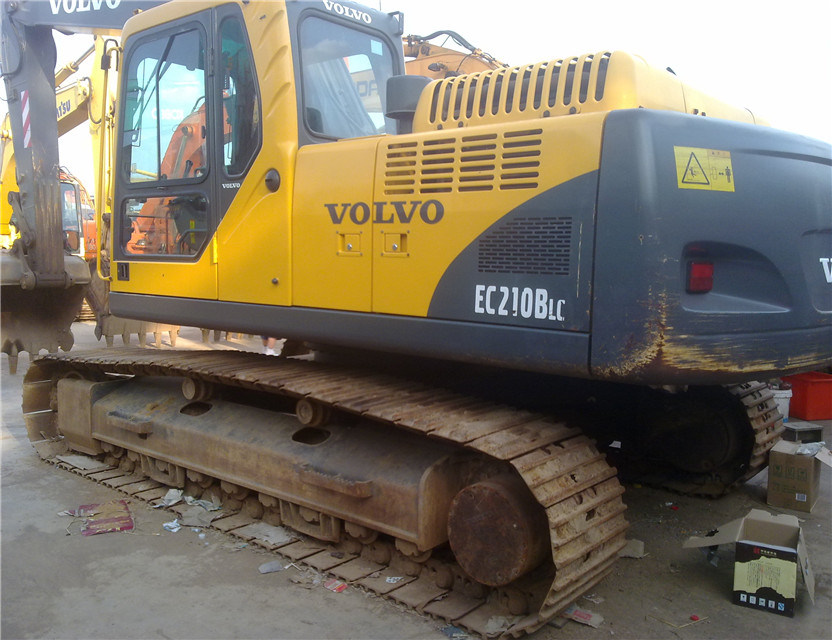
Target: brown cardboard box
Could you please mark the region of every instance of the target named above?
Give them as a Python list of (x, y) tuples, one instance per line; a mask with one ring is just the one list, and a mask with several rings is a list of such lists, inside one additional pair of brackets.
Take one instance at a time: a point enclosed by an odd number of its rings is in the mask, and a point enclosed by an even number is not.
[(801, 573), (810, 597), (814, 603), (814, 580), (799, 522), (796, 516), (785, 514), (775, 516), (764, 511), (752, 509), (746, 516), (723, 525), (709, 536), (688, 538), (683, 547), (710, 547), (734, 542), (736, 551), (735, 558), (732, 602), (741, 606), (793, 617), (797, 593), (797, 573)]
[(832, 466), (832, 458), (828, 449), (822, 447), (816, 455), (802, 455), (797, 452), (804, 446), (796, 442), (780, 441), (772, 448), (769, 459), (767, 503), (772, 506), (810, 512), (819, 496), (822, 463)]

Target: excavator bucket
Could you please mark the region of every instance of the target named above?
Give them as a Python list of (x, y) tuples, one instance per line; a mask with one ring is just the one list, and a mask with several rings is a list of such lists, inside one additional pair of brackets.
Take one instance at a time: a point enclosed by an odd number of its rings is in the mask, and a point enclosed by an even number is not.
[[(81, 306), (88, 283), (82, 279), (80, 284), (74, 284), (67, 288), (46, 288), (24, 289), (14, 274), (21, 272), (22, 262), (13, 254), (5, 251), (0, 254), (2, 260), (2, 290), (0, 294), (0, 316), (2, 323), (0, 330), (1, 350), (9, 356), (9, 370), (13, 375), (16, 371), (18, 354), (25, 351), (34, 356), (44, 349), (55, 353), (59, 348), (67, 352), (72, 347), (74, 340), (70, 327)], [(81, 260), (71, 260), (72, 265), (78, 261), (85, 270), (86, 266)]]

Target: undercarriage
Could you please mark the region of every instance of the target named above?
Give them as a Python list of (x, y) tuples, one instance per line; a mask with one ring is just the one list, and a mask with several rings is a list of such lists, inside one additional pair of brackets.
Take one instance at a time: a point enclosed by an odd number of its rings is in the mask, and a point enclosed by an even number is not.
[[(121, 491), (147, 483), (182, 488), (188, 496), (216, 499), (246, 527), (254, 520), (289, 527), (312, 540), (287, 543), (283, 554), (486, 637), (529, 634), (547, 622), (608, 574), (625, 542), (623, 490), (614, 469), (574, 421), (551, 413), (519, 409), (413, 380), (339, 364), (234, 352), (155, 352), (138, 349), (105, 350), (77, 356), (50, 354), (32, 363), (24, 384), (24, 415), (32, 442), (58, 442), (108, 465), (101, 481), (118, 480)], [(771, 401), (756, 386), (740, 386), (727, 391), (737, 406), (747, 407), (744, 436), (758, 442), (731, 484), (761, 469), (782, 427)], [(394, 575), (408, 577), (392, 584), (382, 578)]]

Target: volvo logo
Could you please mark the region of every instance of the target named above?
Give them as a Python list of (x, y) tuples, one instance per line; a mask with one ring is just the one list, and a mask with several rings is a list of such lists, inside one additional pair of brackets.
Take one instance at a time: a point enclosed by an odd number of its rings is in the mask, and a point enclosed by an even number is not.
[(367, 24), (371, 24), (372, 20), (371, 16), (367, 13), (358, 9), (343, 5), (337, 2), (330, 0), (323, 0), (324, 5), (327, 10), (340, 15), (362, 21)]
[(426, 201), (410, 201), (376, 202), (370, 203), (362, 202), (334, 204), (324, 204), (334, 225), (340, 224), (347, 219), (357, 225), (362, 225), (371, 221), (375, 224), (392, 224), (397, 222), (401, 224), (409, 224), (417, 217), (427, 224), (435, 224), (441, 221), (444, 215), (444, 206), (439, 200), (428, 200)]
[(832, 284), (832, 258), (819, 258), (827, 283)]
[(108, 9), (116, 9), (122, 0), (49, 0), (52, 13), (56, 15), (62, 12), (68, 14), (99, 10), (104, 6)]

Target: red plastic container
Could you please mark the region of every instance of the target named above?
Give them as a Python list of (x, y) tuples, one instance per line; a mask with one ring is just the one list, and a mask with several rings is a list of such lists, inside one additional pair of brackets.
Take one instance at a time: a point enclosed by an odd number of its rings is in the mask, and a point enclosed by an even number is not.
[(793, 395), (790, 402), (789, 415), (793, 417), (811, 421), (832, 419), (832, 375), (818, 372), (809, 372), (783, 378), (792, 384)]

